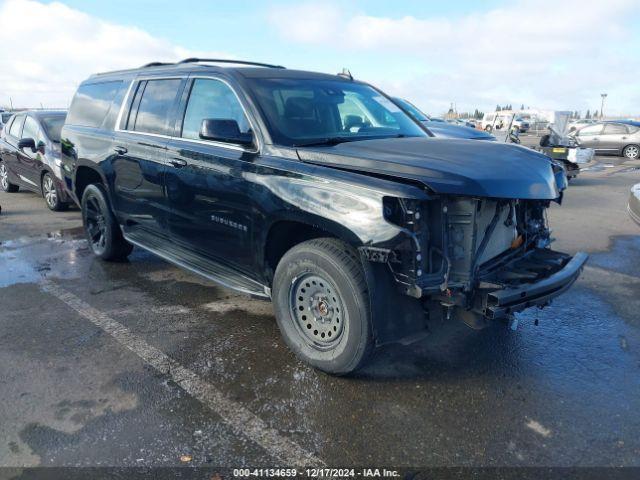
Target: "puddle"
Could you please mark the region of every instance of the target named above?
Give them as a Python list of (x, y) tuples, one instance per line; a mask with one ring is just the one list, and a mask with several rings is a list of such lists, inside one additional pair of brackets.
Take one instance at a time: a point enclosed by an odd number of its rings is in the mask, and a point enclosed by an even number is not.
[(608, 251), (591, 254), (589, 261), (589, 265), (636, 277), (640, 277), (640, 236), (636, 235), (631, 235), (627, 236), (617, 236), (612, 238), (612, 242)]
[(603, 171), (606, 169), (613, 168), (616, 166), (613, 164), (598, 164), (588, 167), (581, 168), (580, 171), (584, 172), (587, 171), (598, 172)]
[(74, 278), (80, 276), (80, 259), (90, 254), (83, 236), (82, 229), (74, 228), (75, 229), (62, 230), (38, 236), (17, 238), (0, 243), (0, 288), (19, 283), (34, 283), (46, 276), (53, 276), (61, 278)]

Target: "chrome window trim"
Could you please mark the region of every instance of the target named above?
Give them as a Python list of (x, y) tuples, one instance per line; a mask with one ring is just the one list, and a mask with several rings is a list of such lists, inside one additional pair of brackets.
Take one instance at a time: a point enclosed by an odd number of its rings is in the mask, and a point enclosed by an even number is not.
[(125, 107), (127, 104), (134, 84), (137, 82), (135, 78), (131, 80), (126, 93), (119, 110), (114, 127), (114, 131), (117, 132), (121, 131), (120, 126)]
[[(114, 132), (156, 137), (171, 140), (176, 140), (204, 145), (213, 146), (231, 150), (253, 153), (260, 153), (262, 144), (253, 121), (247, 111), (237, 92), (226, 80), (214, 75), (198, 74), (194, 75), (184, 74), (186, 75), (168, 76), (142, 76), (132, 79), (130, 83), (120, 108), (116, 121)], [(120, 128), (121, 121), (124, 114), (125, 108), (129, 103), (134, 85), (143, 81), (156, 80), (187, 79), (197, 79), (199, 78), (220, 81), (228, 87), (233, 93), (241, 107), (243, 112), (249, 123), (253, 132), (257, 145), (254, 149), (228, 143), (205, 140), (189, 139), (178, 136), (141, 132)], [(187, 97), (187, 107), (189, 99)]]

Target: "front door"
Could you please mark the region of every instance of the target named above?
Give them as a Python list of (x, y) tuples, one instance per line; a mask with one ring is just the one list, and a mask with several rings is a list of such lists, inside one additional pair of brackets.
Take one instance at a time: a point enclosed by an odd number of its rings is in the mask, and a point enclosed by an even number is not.
[(183, 120), (176, 128), (176, 136), (168, 143), (166, 187), (170, 207), (169, 228), (174, 239), (212, 257), (250, 273), (252, 226), (252, 211), (248, 189), (250, 184), (244, 176), (257, 156), (256, 148), (247, 148), (233, 144), (201, 140), (199, 135), (202, 119), (231, 119), (237, 121), (241, 132), (251, 132), (250, 125), (238, 98), (230, 87), (220, 80), (208, 78), (196, 78), (191, 80), (183, 97), (188, 98), (184, 112)]
[(600, 150), (601, 136), (603, 128), (603, 124), (594, 124), (583, 128), (578, 131), (577, 136), (580, 146)]
[[(17, 154), (16, 173), (20, 176), (21, 180), (27, 184), (30, 188), (40, 190), (40, 176), (42, 164), (41, 151), (37, 149), (34, 152), (31, 148), (17, 149)], [(40, 127), (37, 121), (32, 116), (26, 116), (24, 126), (22, 132), (21, 139), (33, 139), (36, 146), (44, 139)]]
[(20, 139), (25, 119), (25, 115), (17, 115), (14, 119), (9, 128), (5, 133), (5, 140), (11, 147), (6, 149), (2, 157), (3, 163), (9, 175), (9, 181), (13, 183), (17, 182), (22, 185), (28, 185), (19, 177), (18, 154), (18, 148), (17, 146)]
[(134, 96), (125, 119), (114, 135), (111, 174), (110, 179), (114, 208), (121, 222), (127, 227), (159, 232), (165, 228), (167, 203), (164, 187), (164, 179), (167, 145), (169, 136), (168, 125), (184, 81), (180, 79), (158, 79), (139, 82), (132, 91)]

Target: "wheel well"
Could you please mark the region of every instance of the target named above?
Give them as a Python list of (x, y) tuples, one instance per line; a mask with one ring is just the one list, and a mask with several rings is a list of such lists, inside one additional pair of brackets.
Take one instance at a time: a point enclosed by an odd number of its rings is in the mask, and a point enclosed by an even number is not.
[(42, 184), (43, 178), (45, 174), (50, 173), (48, 170), (44, 169), (43, 169), (40, 174), (40, 187), (42, 190)]
[(285, 253), (297, 244), (316, 238), (327, 237), (337, 238), (335, 235), (321, 228), (300, 222), (292, 221), (281, 221), (274, 224), (269, 231), (265, 245), (264, 258), (265, 264), (269, 272), (269, 277), (272, 278), (278, 264)]
[(75, 193), (79, 202), (82, 198), (83, 192), (87, 186), (94, 183), (98, 183), (103, 184), (102, 179), (99, 173), (95, 170), (89, 167), (84, 167), (80, 166), (77, 170), (75, 178)]

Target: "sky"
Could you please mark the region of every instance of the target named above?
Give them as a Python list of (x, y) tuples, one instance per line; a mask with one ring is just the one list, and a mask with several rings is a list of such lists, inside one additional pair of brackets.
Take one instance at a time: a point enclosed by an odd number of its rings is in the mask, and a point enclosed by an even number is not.
[(600, 110), (601, 93), (606, 93), (605, 114), (620, 116), (640, 116), (640, 0), (608, 0), (600, 2), (579, 0), (391, 1), (370, 0), (338, 1), (229, 1), (93, 0), (34, 1), (30, 0), (0, 0), (0, 106), (29, 107), (67, 107), (78, 84), (92, 73), (114, 69), (134, 67), (153, 61), (173, 61), (192, 56), (243, 59), (284, 65), (290, 68), (336, 73), (347, 67), (355, 78), (372, 83), (392, 95), (407, 98), (429, 114), (440, 115), (453, 103), (458, 111), (493, 110), (497, 104), (560, 110)]

